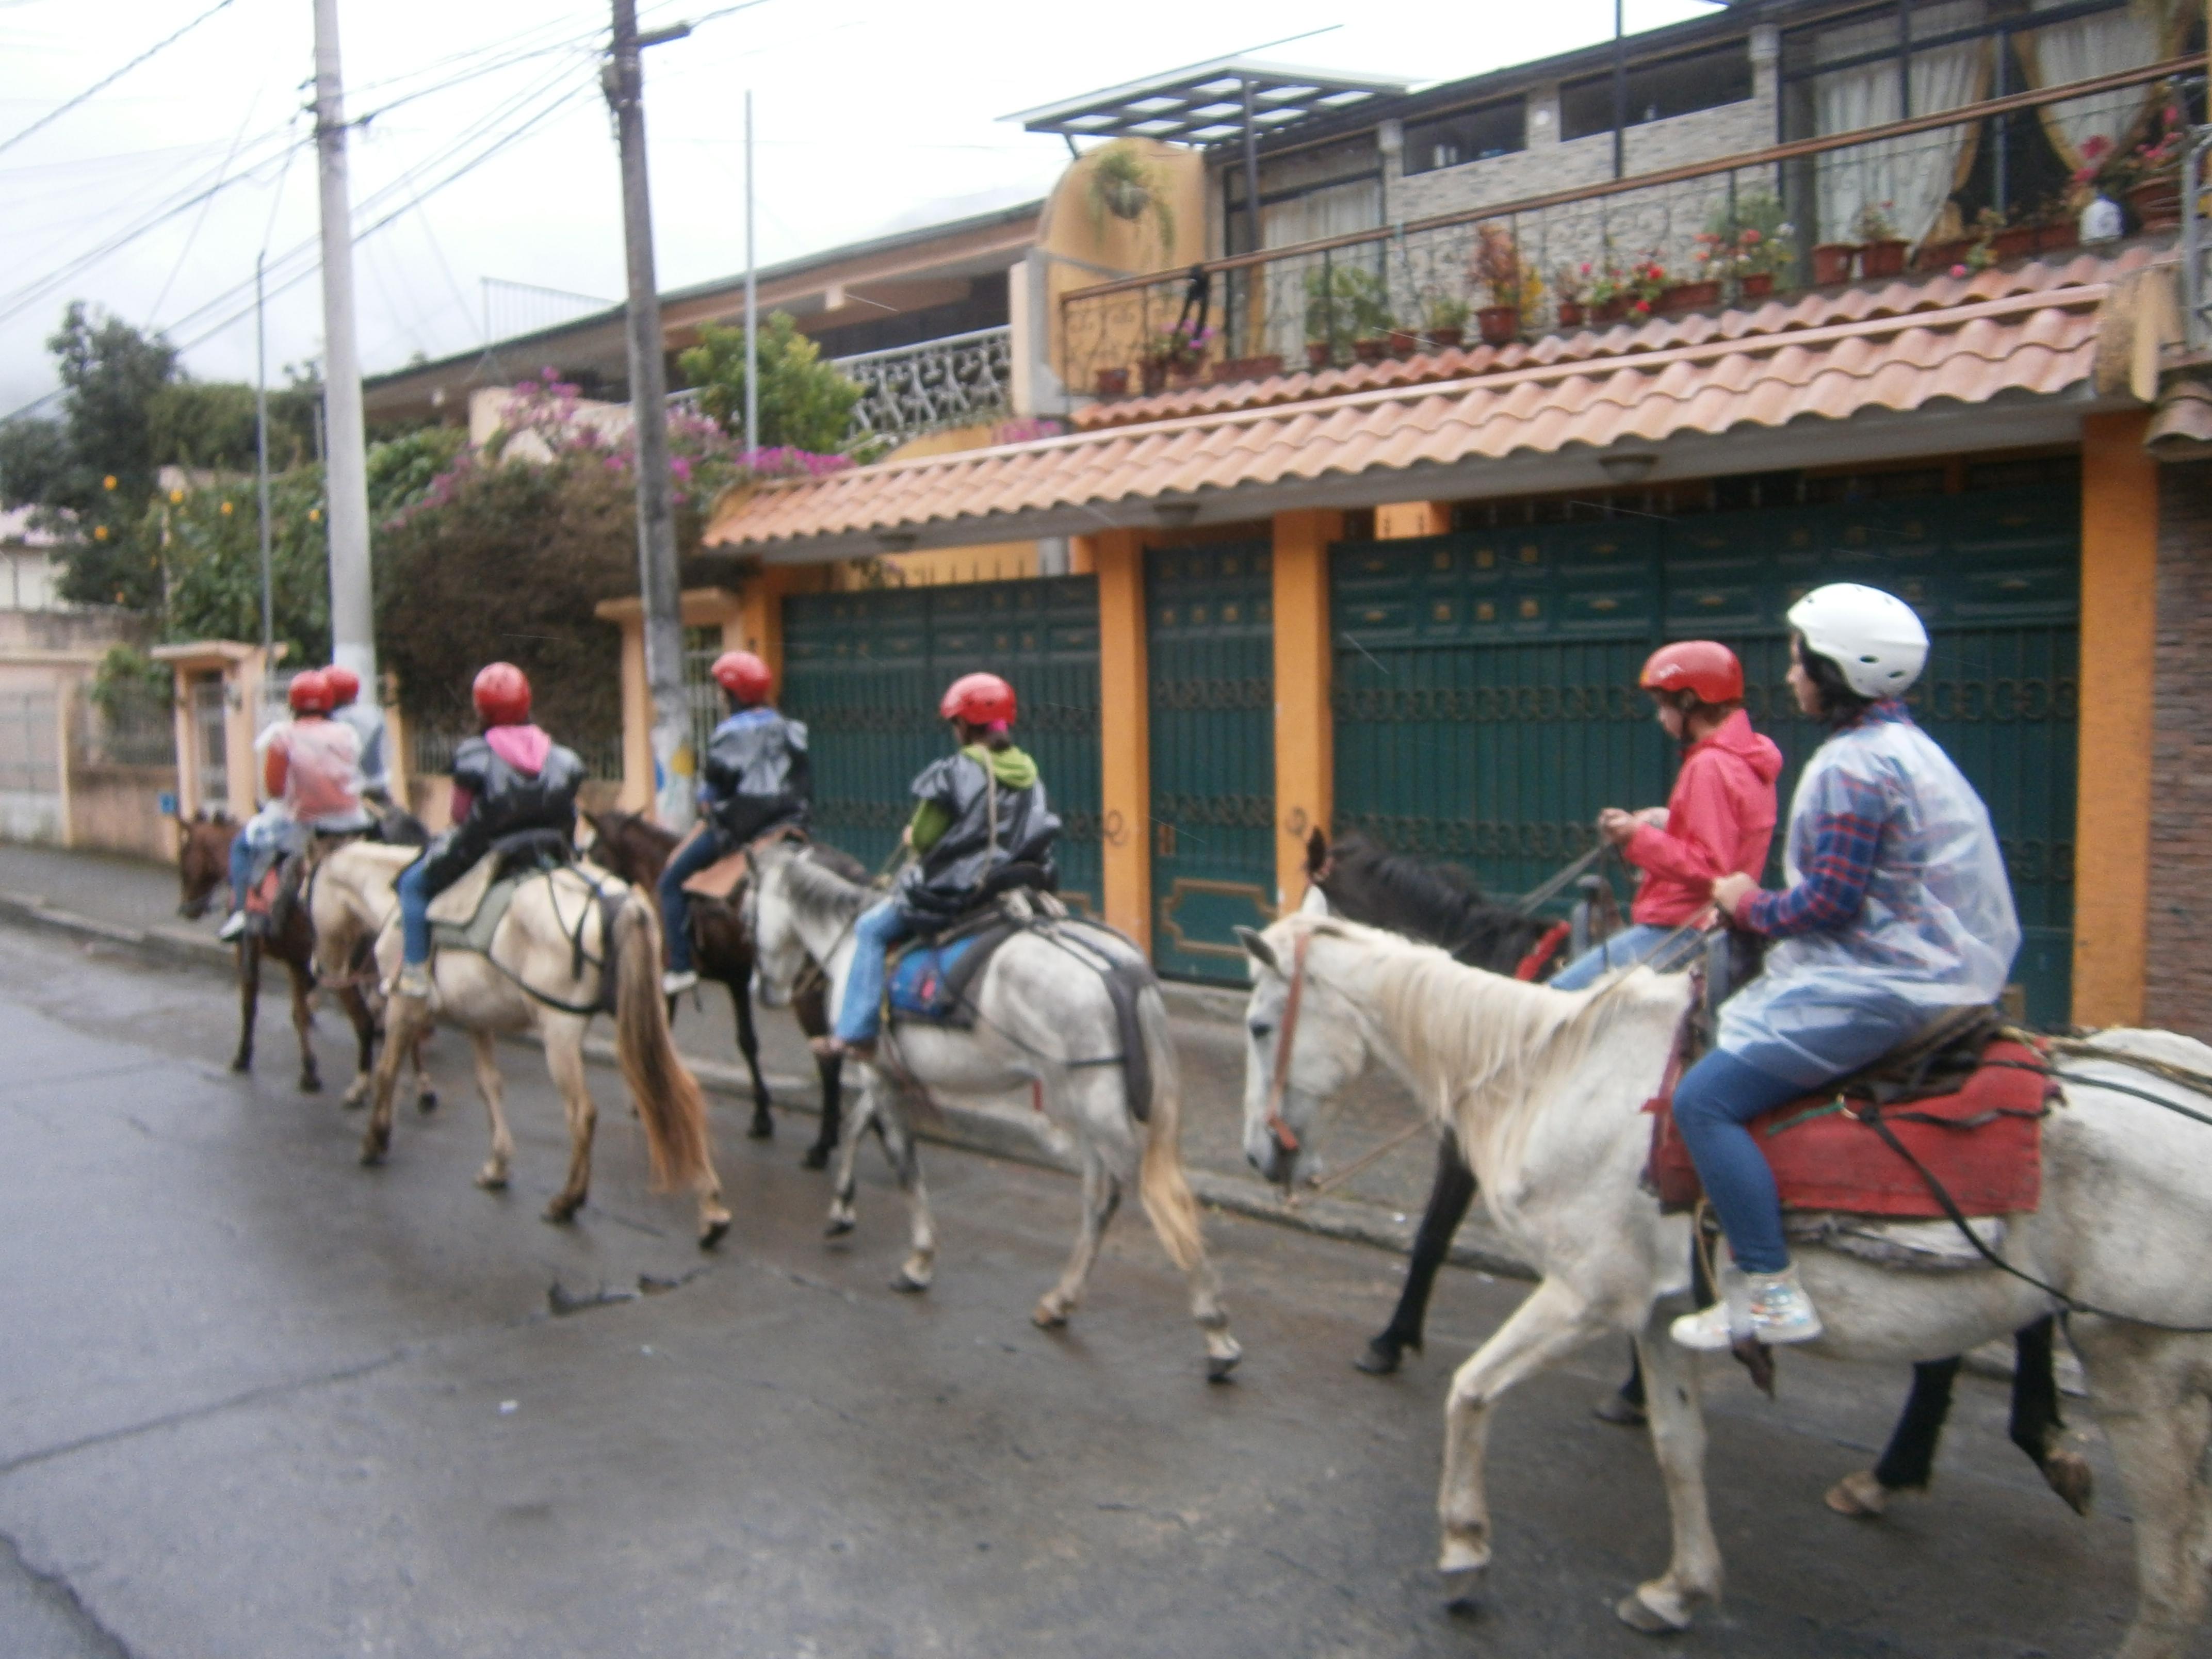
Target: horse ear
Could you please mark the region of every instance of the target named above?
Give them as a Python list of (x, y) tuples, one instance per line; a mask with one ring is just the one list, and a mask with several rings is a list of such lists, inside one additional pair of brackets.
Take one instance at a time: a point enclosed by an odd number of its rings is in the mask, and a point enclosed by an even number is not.
[(1261, 933), (1246, 927), (1237, 925), (1233, 930), (1248, 953), (1257, 962), (1267, 968), (1279, 974), (1282, 970), (1272, 948)]
[(1329, 846), (1327, 836), (1321, 827), (1316, 826), (1309, 836), (1306, 849), (1306, 870), (1310, 877), (1316, 875), (1322, 870), (1328, 862), (1329, 853)]

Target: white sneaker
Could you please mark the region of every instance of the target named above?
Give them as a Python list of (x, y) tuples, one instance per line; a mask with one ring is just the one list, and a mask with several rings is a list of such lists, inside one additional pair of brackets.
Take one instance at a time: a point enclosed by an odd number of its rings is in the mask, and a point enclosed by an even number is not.
[(244, 910), (234, 910), (229, 915), (218, 931), (216, 937), (222, 942), (234, 942), (241, 937), (246, 929), (247, 918)]
[(433, 987), (428, 966), (422, 964), (404, 964), (393, 984), (393, 995), (428, 1000), (432, 992)]
[(1723, 1275), (1735, 1279), (1722, 1299), (1705, 1310), (1678, 1317), (1670, 1328), (1674, 1340), (1686, 1347), (1707, 1352), (1724, 1350), (1740, 1335), (1771, 1346), (1809, 1341), (1821, 1336), (1824, 1328), (1793, 1266), (1778, 1273)]
[(696, 988), (700, 983), (700, 976), (695, 970), (670, 970), (664, 972), (661, 987), (664, 996), (672, 998)]

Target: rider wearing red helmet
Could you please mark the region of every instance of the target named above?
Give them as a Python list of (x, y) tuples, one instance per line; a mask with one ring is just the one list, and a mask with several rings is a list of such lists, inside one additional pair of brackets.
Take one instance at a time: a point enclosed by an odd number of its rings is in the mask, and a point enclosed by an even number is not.
[(1779, 748), (1753, 730), (1742, 705), (1744, 680), (1741, 662), (1728, 647), (1711, 641), (1687, 641), (1663, 646), (1648, 659), (1638, 680), (1657, 705), (1658, 719), (1669, 737), (1684, 744), (1682, 763), (1667, 807), (1632, 812), (1608, 806), (1600, 816), (1599, 830), (1644, 872), (1631, 908), (1631, 925), (1567, 965), (1548, 982), (1559, 988), (1582, 989), (1610, 969), (1646, 961), (1662, 971), (1686, 967), (1701, 948), (1700, 937), (1682, 928), (1710, 910), (1712, 881), (1733, 872), (1755, 876), (1764, 867), (1777, 819), (1776, 780), (1783, 765)]
[(574, 833), (576, 794), (586, 774), (580, 758), (530, 721), (532, 693), (526, 675), (511, 663), (495, 662), (479, 671), (471, 694), (483, 731), (456, 746), (451, 790), (451, 829), (434, 841), (422, 859), (404, 870), (398, 884), (402, 911), (404, 964), (395, 989), (399, 995), (428, 996), (431, 938), (427, 908), (436, 894), (459, 879), (505, 838), (536, 830), (551, 830), (565, 837)]
[(805, 823), (811, 803), (811, 777), (805, 725), (781, 714), (772, 704), (773, 675), (761, 658), (748, 650), (723, 652), (708, 672), (726, 695), (726, 717), (714, 730), (707, 745), (698, 798), (702, 810), (701, 824), (668, 861), (659, 883), (667, 961), (663, 989), (671, 997), (697, 984), (686, 881), (730, 853), (784, 825)]
[(891, 943), (949, 921), (977, 903), (1011, 866), (1034, 866), (1034, 884), (1049, 887), (1057, 883), (1050, 852), (1061, 824), (1049, 809), (1036, 764), (1007, 735), (1018, 711), (1014, 690), (995, 674), (978, 672), (957, 679), (940, 699), (939, 713), (953, 727), (958, 750), (926, 768), (911, 787), (918, 803), (902, 838), (918, 857), (903, 870), (892, 894), (861, 915), (854, 927), (856, 948), (839, 1006), (835, 1041), (839, 1048), (870, 1056), (879, 1026), (886, 953)]
[(257, 879), (255, 866), (305, 850), (313, 834), (357, 834), (372, 825), (359, 797), (358, 739), (350, 728), (330, 720), (335, 690), (325, 672), (311, 670), (295, 676), (287, 687), (287, 702), (293, 718), (272, 725), (257, 738), (267, 801), (234, 839), (229, 854), (234, 908), (217, 934), (224, 941), (236, 939), (246, 929), (246, 896)]
[(331, 690), (332, 719), (350, 727), (358, 737), (360, 753), (359, 793), (382, 811), (392, 806), (384, 716), (374, 702), (360, 701), (362, 684), (359, 676), (350, 668), (335, 663), (321, 671)]

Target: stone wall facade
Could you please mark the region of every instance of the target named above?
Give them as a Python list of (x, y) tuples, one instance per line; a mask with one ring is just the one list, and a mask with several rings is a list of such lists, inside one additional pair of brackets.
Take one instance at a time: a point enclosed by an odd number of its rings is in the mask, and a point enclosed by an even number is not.
[(2212, 1042), (2212, 460), (2162, 467), (2160, 479), (2150, 864), (2145, 1023)]

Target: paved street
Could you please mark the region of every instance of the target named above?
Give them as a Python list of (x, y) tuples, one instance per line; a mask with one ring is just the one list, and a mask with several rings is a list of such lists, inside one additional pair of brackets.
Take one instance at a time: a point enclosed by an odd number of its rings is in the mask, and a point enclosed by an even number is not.
[[(1025, 1318), (1070, 1241), (1074, 1187), (1054, 1173), (933, 1147), (927, 1160), (945, 1240), (937, 1287), (921, 1299), (889, 1291), (904, 1223), (879, 1167), (871, 1167), (858, 1234), (835, 1248), (821, 1240), (822, 1178), (796, 1168), (797, 1136), (748, 1144), (731, 1103), (716, 1104), (720, 1160), (738, 1224), (717, 1257), (692, 1249), (683, 1206), (646, 1192), (638, 1138), (605, 1070), (598, 1184), (579, 1225), (556, 1230), (536, 1217), (560, 1171), (563, 1137), (535, 1053), (506, 1053), (519, 1151), (516, 1190), (495, 1198), (469, 1185), (483, 1135), (453, 1037), (438, 1040), (447, 1103), (428, 1121), (404, 1113), (387, 1168), (356, 1166), (357, 1119), (293, 1091), (282, 1036), (256, 1079), (227, 1074), (232, 1003), (218, 979), (0, 929), (0, 1170), (8, 1337), (0, 1355), (0, 1652), (53, 1656), (427, 1655), (1650, 1654), (1608, 1609), (1665, 1552), (1659, 1488), (1643, 1440), (1586, 1416), (1618, 1358), (1601, 1350), (1510, 1401), (1493, 1441), (1498, 1565), (1480, 1613), (1447, 1613), (1429, 1570), (1444, 1369), (1510, 1309), (1522, 1287), (1448, 1271), (1427, 1358), (1390, 1382), (1360, 1376), (1346, 1362), (1382, 1313), (1398, 1265), (1389, 1254), (1227, 1216), (1209, 1222), (1248, 1359), (1233, 1387), (1207, 1387), (1177, 1280), (1140, 1224), (1119, 1227), (1071, 1334), (1042, 1334)], [(1936, 1492), (1874, 1528), (1829, 1516), (1819, 1493), (1884, 1433), (1903, 1379), (1790, 1360), (1777, 1405), (1719, 1369), (1711, 1388), (1717, 1516), (1731, 1565), (1731, 1597), (1680, 1652), (2089, 1656), (2108, 1649), (2128, 1601), (2127, 1533), (2101, 1447), (2091, 1444), (2108, 1498), (2091, 1522), (2075, 1521), (2002, 1438), (2000, 1390), (1966, 1380)], [(553, 1317), (552, 1288), (628, 1297)]]

